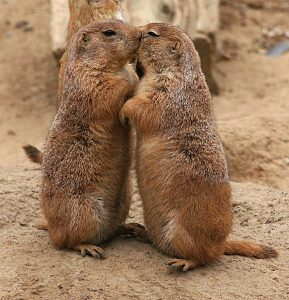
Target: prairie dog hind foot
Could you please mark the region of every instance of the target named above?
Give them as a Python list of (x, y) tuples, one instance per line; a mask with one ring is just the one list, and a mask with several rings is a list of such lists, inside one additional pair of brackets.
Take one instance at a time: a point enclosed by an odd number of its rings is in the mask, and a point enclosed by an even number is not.
[(176, 270), (186, 272), (189, 270), (197, 268), (200, 265), (190, 260), (182, 259), (170, 259), (166, 261), (165, 262), (165, 263), (170, 270)]
[(87, 255), (91, 256), (95, 258), (102, 259), (106, 258), (105, 254), (102, 248), (99, 247), (95, 245), (89, 244), (81, 244), (73, 247), (73, 249), (80, 252), (82, 257), (84, 257)]
[(139, 241), (142, 242), (147, 243), (151, 243), (150, 239), (149, 238), (148, 233), (144, 226), (140, 224), (136, 223), (130, 223), (126, 224), (120, 225), (118, 231), (120, 236), (127, 238), (134, 238)]

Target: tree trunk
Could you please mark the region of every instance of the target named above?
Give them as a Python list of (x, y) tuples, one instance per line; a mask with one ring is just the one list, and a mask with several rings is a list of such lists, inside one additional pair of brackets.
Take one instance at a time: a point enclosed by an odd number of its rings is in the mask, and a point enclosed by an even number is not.
[(66, 48), (67, 42), (66, 44), (67, 29), (69, 18), (69, 11), (68, 0), (51, 0), (51, 33), (52, 51), (57, 61), (60, 59)]

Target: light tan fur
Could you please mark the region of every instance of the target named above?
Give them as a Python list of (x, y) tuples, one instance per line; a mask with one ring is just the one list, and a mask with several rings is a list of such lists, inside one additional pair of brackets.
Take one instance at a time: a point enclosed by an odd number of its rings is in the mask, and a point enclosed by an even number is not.
[(169, 24), (150, 24), (142, 28), (142, 42), (138, 52), (138, 58), (143, 67), (145, 74), (134, 97), (125, 104), (121, 111), (120, 117), (123, 124), (129, 122), (137, 129), (136, 170), (140, 194), (143, 202), (145, 221), (149, 236), (154, 245), (164, 253), (175, 258), (167, 262), (168, 266), (186, 271), (214, 261), (224, 254), (236, 254), (261, 258), (276, 257), (277, 253), (274, 249), (248, 242), (226, 241), (232, 227), (231, 191), (224, 152), (214, 119), (209, 91), (200, 66), (200, 59), (190, 38), (179, 29), (170, 25)]
[(111, 238), (117, 231), (118, 227), (125, 221), (129, 210), (131, 187), (128, 175), (130, 167), (129, 150), (129, 142), (130, 134), (129, 129), (121, 126), (119, 119), (119, 113), (122, 106), (134, 91), (134, 86), (128, 79), (124, 67), (134, 54), (140, 44), (140, 39), (138, 31), (120, 21), (109, 21), (100, 23), (93, 23), (80, 30), (73, 39), (68, 49), (67, 64), (63, 92), (63, 99), (50, 130), (45, 149), (42, 162), (43, 175), (41, 189), (41, 204), (48, 226), (49, 237), (56, 248), (66, 248), (78, 250), (83, 254), (87, 253), (93, 256), (102, 258), (105, 253), (96, 245)]

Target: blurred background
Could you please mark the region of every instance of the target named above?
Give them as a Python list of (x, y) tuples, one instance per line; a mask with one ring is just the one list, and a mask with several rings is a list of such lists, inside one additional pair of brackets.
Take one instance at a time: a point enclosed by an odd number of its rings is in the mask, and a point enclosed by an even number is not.
[[(123, 0), (123, 14), (126, 20), (135, 25), (156, 21), (166, 21), (181, 27), (193, 39), (202, 59), (202, 65), (213, 96), (213, 102), (220, 131), (225, 148), (232, 180), (240, 182), (247, 181), (263, 184), (289, 191), (289, 51), (289, 0), (215, 0), (211, 1), (203, 0)], [(64, 25), (68, 17), (66, 1), (32, 0), (0, 0), (0, 148), (1, 166), (29, 164), (21, 149), (21, 145), (27, 143), (42, 148), (45, 141), (46, 134), (56, 110), (56, 95), (58, 75), (58, 64), (56, 58), (65, 39)]]

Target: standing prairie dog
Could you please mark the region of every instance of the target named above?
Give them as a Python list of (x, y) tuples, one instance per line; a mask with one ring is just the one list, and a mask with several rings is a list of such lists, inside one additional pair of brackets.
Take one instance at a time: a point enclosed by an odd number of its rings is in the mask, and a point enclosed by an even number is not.
[(124, 67), (135, 53), (140, 43), (140, 38), (137, 30), (120, 21), (108, 21), (100, 23), (93, 23), (80, 30), (73, 39), (67, 51), (67, 65), (63, 90), (63, 99), (50, 130), (44, 153), (42, 165), (43, 175), (41, 189), (41, 205), (48, 224), (49, 237), (55, 247), (79, 250), (83, 255), (87, 253), (96, 257), (103, 257), (103, 250), (96, 245), (111, 238), (116, 232), (118, 228), (126, 219), (130, 204), (130, 185), (128, 174), (130, 166), (129, 151), (129, 129), (121, 126), (119, 119), (119, 113), (122, 106), (134, 90), (134, 86), (127, 78)]
[(248, 242), (226, 240), (232, 228), (231, 190), (224, 153), (213, 115), (210, 94), (200, 67), (200, 60), (191, 40), (179, 29), (167, 24), (155, 23), (142, 27), (142, 41), (137, 55), (144, 69), (145, 74), (134, 97), (125, 104), (121, 111), (120, 118), (123, 123), (130, 121), (137, 131), (136, 169), (140, 194), (143, 202), (145, 222), (150, 240), (160, 251), (175, 258), (167, 261), (167, 266), (185, 271), (214, 261), (224, 254), (231, 255), (235, 254), (259, 258), (277, 257), (277, 252), (269, 247)]
[[(67, 39), (69, 45), (71, 40), (78, 30), (92, 22), (99, 22), (111, 19), (122, 19), (121, 8), (121, 4), (122, 0), (100, 0), (96, 1), (90, 0), (69, 0), (70, 19), (69, 21)], [(59, 73), (58, 88), (57, 107), (59, 107), (62, 98), (63, 90), (63, 83), (64, 79), (65, 69), (67, 65), (67, 52), (65, 52), (62, 57), (60, 61), (60, 68)], [(42, 164), (43, 153), (35, 147), (29, 144), (22, 146), (28, 158), (33, 162), (38, 164)], [(134, 70), (131, 65), (127, 64), (125, 68), (128, 79), (132, 81), (136, 85), (138, 82), (138, 78)]]
[[(105, 21), (111, 19), (122, 19), (121, 10), (121, 0), (69, 0), (70, 18), (68, 28), (67, 41), (68, 47), (74, 35), (83, 27), (93, 22), (98, 22)], [(63, 84), (65, 72), (65, 69), (67, 65), (67, 52), (66, 50), (60, 61), (60, 68), (59, 73), (58, 88), (57, 107), (59, 107), (63, 94)], [(132, 67), (128, 65), (127, 68), (128, 72), (127, 73), (128, 78), (135, 83), (139, 82), (138, 81), (137, 77)]]

